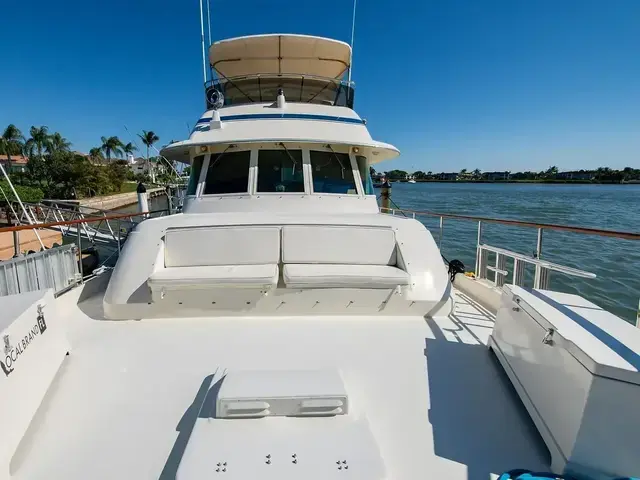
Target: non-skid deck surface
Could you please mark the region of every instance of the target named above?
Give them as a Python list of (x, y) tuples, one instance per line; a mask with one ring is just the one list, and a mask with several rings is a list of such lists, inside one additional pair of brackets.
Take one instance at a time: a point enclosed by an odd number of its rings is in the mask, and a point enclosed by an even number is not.
[[(484, 480), (511, 468), (547, 469), (548, 460), (538, 435), (485, 343), (492, 328), (492, 316), (460, 295), (455, 313), (446, 319), (340, 317), (232, 319), (177, 319), (118, 322), (90, 320), (75, 305), (75, 318), (71, 319), (73, 348), (12, 464), (15, 479), (135, 479), (258, 478), (449, 479)], [(348, 416), (329, 418), (280, 418), (217, 420), (209, 407), (225, 369), (311, 369), (339, 367), (352, 405)], [(336, 461), (347, 460), (349, 469), (339, 469)], [(226, 471), (215, 472), (218, 463), (226, 463)], [(295, 452), (300, 461), (291, 462)]]

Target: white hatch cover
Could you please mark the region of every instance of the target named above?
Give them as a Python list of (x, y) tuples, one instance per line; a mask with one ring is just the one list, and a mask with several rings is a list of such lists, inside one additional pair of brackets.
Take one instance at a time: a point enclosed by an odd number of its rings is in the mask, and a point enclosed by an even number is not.
[(544, 328), (554, 328), (553, 341), (566, 350), (592, 373), (596, 375), (620, 380), (640, 385), (640, 330), (622, 319), (579, 296), (560, 292), (522, 288), (517, 286), (507, 285), (504, 290), (510, 291), (519, 301), (520, 307), (528, 313)]
[(241, 37), (216, 42), (209, 48), (209, 62), (220, 76), (228, 78), (248, 75), (267, 74), (297, 74), (312, 75), (329, 78), (340, 78), (349, 68), (351, 56), (351, 47), (346, 43), (326, 38), (302, 35), (284, 34), (272, 34)]
[(217, 418), (250, 418), (272, 416), (313, 416), (342, 415), (348, 413), (348, 397), (341, 376), (337, 370), (297, 370), (234, 371), (228, 372), (224, 378), (217, 396), (216, 413)]
[(245, 420), (225, 420), (198, 418), (189, 438), (175, 478), (179, 480), (221, 479), (226, 480), (341, 480), (381, 480), (389, 477), (378, 445), (373, 435), (367, 417), (354, 418), (348, 415), (329, 417), (275, 417)]

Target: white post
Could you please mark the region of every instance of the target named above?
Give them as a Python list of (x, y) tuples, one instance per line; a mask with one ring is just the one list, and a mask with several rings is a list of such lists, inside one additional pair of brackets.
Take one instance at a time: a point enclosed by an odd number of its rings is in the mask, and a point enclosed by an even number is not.
[[(139, 183), (137, 187), (138, 205), (138, 210), (140, 213), (149, 212), (148, 199), (146, 188), (143, 183)], [(144, 216), (146, 217), (149, 215), (145, 214)]]

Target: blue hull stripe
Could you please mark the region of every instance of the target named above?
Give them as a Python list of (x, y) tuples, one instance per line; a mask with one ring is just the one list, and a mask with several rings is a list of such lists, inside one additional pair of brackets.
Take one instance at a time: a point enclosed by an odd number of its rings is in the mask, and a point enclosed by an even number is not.
[[(243, 114), (239, 115), (222, 116), (220, 121), (232, 121), (255, 120), (263, 119), (278, 120), (314, 120), (358, 124), (364, 124), (364, 120), (353, 118), (328, 116), (324, 115), (306, 114)], [(196, 123), (198, 124), (209, 123), (212, 118), (202, 118)]]
[(638, 371), (640, 371), (640, 355), (611, 335), (566, 306), (549, 297), (541, 292), (533, 289), (528, 290), (530, 293), (552, 306), (582, 327), (607, 346), (635, 368)]

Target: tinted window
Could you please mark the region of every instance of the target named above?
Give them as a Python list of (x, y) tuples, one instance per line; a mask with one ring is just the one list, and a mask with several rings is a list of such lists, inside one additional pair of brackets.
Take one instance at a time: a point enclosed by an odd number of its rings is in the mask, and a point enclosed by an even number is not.
[(195, 195), (202, 167), (204, 156), (199, 156), (194, 158), (191, 166), (190, 173), (189, 181), (187, 189), (187, 195)]
[(310, 156), (312, 170), (313, 186), (314, 193), (357, 194), (356, 187), (349, 157), (347, 154), (329, 152), (311, 151)]
[(248, 182), (250, 155), (250, 151), (240, 151), (238, 152), (230, 152), (219, 154), (212, 154), (210, 160), (206, 176), (206, 182), (204, 190), (204, 195), (215, 194), (238, 193), (248, 193)]
[(375, 193), (371, 176), (370, 172), (370, 168), (367, 164), (367, 159), (363, 156), (356, 156), (356, 160), (360, 174), (360, 176), (364, 184), (364, 191), (365, 195), (372, 195)]
[(260, 150), (258, 154), (258, 180), (257, 191), (262, 193), (267, 192), (304, 192), (304, 183), (302, 165), (302, 152), (299, 150), (288, 150), (280, 149), (278, 150)]
[(215, 89), (223, 93), (225, 105), (238, 105), (257, 102), (275, 102), (278, 89), (283, 88), (287, 102), (300, 102), (326, 104), (353, 108), (354, 94), (353, 83), (350, 87), (346, 82), (334, 79), (292, 74), (262, 74), (218, 80), (208, 84), (206, 96), (208, 108), (212, 108), (210, 101), (211, 90)]

